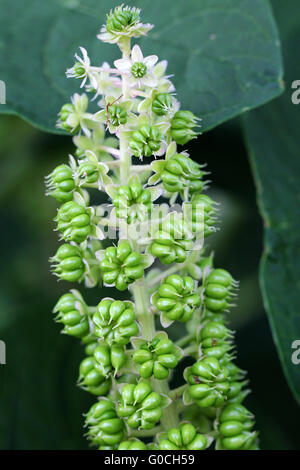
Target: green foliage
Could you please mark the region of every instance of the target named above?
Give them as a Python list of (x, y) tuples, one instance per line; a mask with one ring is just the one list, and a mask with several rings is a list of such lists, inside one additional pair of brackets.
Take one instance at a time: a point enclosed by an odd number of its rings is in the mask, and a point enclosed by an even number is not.
[(292, 363), (292, 344), (299, 336), (300, 326), (299, 313), (299, 285), (298, 281), (300, 274), (299, 219), (297, 215), (299, 208), (299, 176), (300, 172), (299, 157), (300, 140), (299, 135), (299, 106), (293, 104), (291, 98), (294, 91), (291, 87), (294, 80), (299, 79), (300, 72), (299, 61), (295, 60), (295, 46), (299, 37), (299, 6), (290, 0), (284, 3), (274, 0), (274, 5), (282, 38), (286, 69), (286, 79), (287, 89), (285, 94), (273, 103), (250, 114), (245, 122), (246, 134), (250, 159), (257, 188), (259, 209), (264, 221), (264, 252), (260, 267), (260, 284), (266, 309), (279, 355), (285, 374), (296, 400), (300, 403), (300, 367)]

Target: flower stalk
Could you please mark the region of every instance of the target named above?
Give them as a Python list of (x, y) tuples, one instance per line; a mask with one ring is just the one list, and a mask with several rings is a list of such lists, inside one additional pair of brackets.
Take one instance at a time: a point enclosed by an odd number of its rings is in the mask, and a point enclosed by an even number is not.
[[(76, 149), (68, 164), (59, 165), (47, 178), (47, 193), (62, 204), (55, 218), (63, 243), (52, 258), (54, 274), (65, 281), (84, 283), (86, 287), (108, 286), (124, 292), (127, 300), (104, 298), (94, 307), (87, 306), (80, 292), (74, 289), (60, 298), (54, 309), (56, 320), (63, 324), (63, 332), (82, 340), (86, 355), (79, 367), (79, 385), (98, 399), (86, 415), (87, 436), (98, 449), (141, 450), (205, 450), (214, 444), (216, 449), (257, 449), (257, 433), (253, 430), (253, 415), (241, 404), (247, 395), (245, 373), (234, 363), (233, 334), (227, 326), (227, 314), (233, 304), (238, 284), (228, 272), (214, 267), (212, 254), (206, 254), (205, 241), (216, 229), (216, 203), (207, 195), (204, 166), (193, 161), (183, 146), (199, 135), (199, 119), (192, 112), (183, 110), (174, 95), (175, 88), (166, 72), (167, 62), (154, 55), (145, 57), (137, 44), (131, 45), (132, 39), (146, 35), (154, 26), (141, 22), (139, 9), (121, 5), (110, 12), (98, 36), (99, 40), (118, 45), (122, 55), (112, 67), (107, 63), (92, 66), (86, 49), (80, 48), (82, 57), (76, 54), (75, 65), (67, 70), (67, 76), (80, 80), (85, 93), (75, 94), (59, 113), (58, 126), (72, 134)], [(98, 190), (107, 195), (107, 206), (90, 204)], [(179, 363), (187, 355), (193, 362), (181, 375)], [(94, 114), (88, 112), (89, 93), (100, 109)], [(182, 335), (175, 341), (172, 337), (172, 323)], [(169, 386), (172, 376), (177, 383), (176, 389)], [(207, 423), (206, 430), (200, 428), (204, 418)], [(142, 439), (153, 437), (151, 444)]]

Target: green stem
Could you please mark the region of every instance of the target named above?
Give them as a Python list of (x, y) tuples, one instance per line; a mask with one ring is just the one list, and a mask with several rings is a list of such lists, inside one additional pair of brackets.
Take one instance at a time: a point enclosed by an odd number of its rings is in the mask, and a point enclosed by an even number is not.
[[(162, 414), (161, 420), (161, 424), (164, 430), (167, 431), (170, 429), (178, 426), (178, 416), (176, 412), (176, 403), (172, 402), (169, 406), (163, 409)], [(156, 392), (164, 394), (170, 397), (170, 391), (169, 386), (167, 380), (158, 380), (152, 379), (153, 388)]]
[(176, 264), (174, 265), (168, 269), (164, 270), (158, 275), (154, 278), (149, 280), (148, 285), (149, 287), (153, 287), (166, 277), (179, 271), (183, 268), (184, 264)]
[(136, 316), (141, 326), (141, 336), (148, 341), (152, 340), (155, 333), (154, 315), (150, 309), (149, 300), (149, 296), (145, 286), (144, 278), (141, 280), (137, 280), (132, 286), (132, 291), (135, 303)]
[[(129, 145), (127, 133), (121, 131), (120, 136), (120, 174), (121, 184), (127, 184), (130, 174), (131, 158), (130, 152), (129, 154), (128, 150)], [(122, 51), (122, 57), (127, 59), (130, 55), (130, 38), (124, 38), (120, 46)], [(129, 92), (128, 79), (124, 73), (122, 76), (122, 99), (126, 101), (129, 97)]]
[(146, 430), (140, 429), (142, 430), (130, 430), (130, 436), (133, 437), (151, 437), (155, 435), (163, 430), (161, 426), (157, 426), (153, 428)]
[(181, 386), (174, 389), (169, 392), (169, 397), (174, 400), (182, 396), (187, 387), (187, 384), (185, 384)]
[(188, 334), (184, 336), (175, 342), (176, 346), (181, 347), (185, 346), (188, 343), (193, 339), (193, 335), (192, 334)]
[(191, 355), (198, 351), (198, 346), (196, 345), (192, 345), (190, 346), (183, 351), (185, 356)]

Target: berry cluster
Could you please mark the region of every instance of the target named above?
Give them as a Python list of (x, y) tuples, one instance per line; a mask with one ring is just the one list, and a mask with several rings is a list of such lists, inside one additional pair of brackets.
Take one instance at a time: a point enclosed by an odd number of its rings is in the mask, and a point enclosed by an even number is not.
[[(123, 56), (111, 65), (92, 66), (85, 48), (81, 48), (82, 57), (76, 55), (76, 63), (67, 72), (67, 76), (79, 79), (86, 92), (81, 95), (75, 94), (59, 113), (58, 127), (72, 134), (76, 149), (68, 162), (55, 168), (46, 180), (47, 194), (55, 198), (60, 204), (55, 221), (63, 243), (51, 259), (54, 274), (64, 281), (85, 283), (86, 287), (108, 286), (127, 293), (124, 300), (101, 298), (97, 306), (88, 306), (80, 293), (73, 289), (59, 299), (54, 309), (57, 321), (63, 324), (63, 333), (79, 338), (85, 346), (85, 355), (79, 367), (78, 385), (98, 398), (86, 415), (87, 437), (100, 449), (139, 450), (205, 450), (215, 442), (215, 449), (257, 449), (257, 434), (253, 429), (253, 417), (241, 403), (247, 395), (245, 373), (235, 365), (233, 333), (227, 326), (227, 313), (233, 304), (238, 284), (226, 270), (213, 268), (212, 256), (205, 256), (204, 241), (215, 229), (217, 205), (205, 192), (207, 186), (203, 166), (193, 161), (182, 147), (199, 134), (199, 120), (192, 112), (180, 109), (180, 103), (175, 97), (175, 88), (166, 72), (167, 62), (154, 55), (145, 57), (137, 44), (131, 50), (131, 39), (145, 35), (153, 26), (141, 22), (139, 9), (121, 5), (109, 13), (98, 37), (101, 41), (118, 44)], [(93, 199), (98, 190), (108, 196), (107, 215), (103, 206), (93, 205)], [(167, 328), (174, 322), (179, 322), (182, 335), (176, 342)], [(176, 371), (181, 359), (188, 356), (192, 365), (185, 370), (183, 377)], [(94, 114), (88, 111), (88, 93), (92, 94), (99, 108)], [(180, 385), (170, 390), (169, 382), (174, 374)], [(169, 205), (163, 203), (162, 197), (169, 200)], [(148, 269), (155, 262), (154, 269)]]

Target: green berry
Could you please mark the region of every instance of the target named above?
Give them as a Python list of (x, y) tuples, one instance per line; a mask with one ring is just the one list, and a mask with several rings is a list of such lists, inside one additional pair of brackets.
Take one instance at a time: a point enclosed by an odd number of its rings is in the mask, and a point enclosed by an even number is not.
[(152, 106), (152, 110), (156, 115), (161, 116), (168, 114), (170, 111), (172, 107), (172, 97), (170, 94), (164, 93), (160, 93), (158, 94), (157, 94), (153, 101)]
[(79, 166), (78, 169), (78, 175), (80, 180), (80, 184), (89, 185), (91, 185), (97, 183), (99, 178), (99, 172), (98, 168), (96, 164), (88, 161), (82, 161)]
[(123, 386), (121, 393), (121, 399), (117, 410), (120, 417), (126, 419), (128, 426), (134, 429), (138, 428), (143, 429), (152, 429), (160, 419), (162, 414), (163, 400), (162, 396), (158, 393), (152, 391), (151, 385), (147, 382), (141, 381), (138, 385), (131, 384), (127, 384)]
[(141, 158), (145, 157), (143, 156), (149, 157), (159, 151), (161, 146), (162, 136), (160, 132), (157, 127), (153, 126), (144, 125), (137, 131), (133, 132), (129, 142), (129, 145), (134, 156)]
[(181, 424), (178, 428), (172, 428), (165, 433), (166, 434), (160, 436), (159, 443), (159, 450), (188, 450), (193, 451), (206, 449), (209, 445), (211, 441), (207, 436), (198, 433), (196, 429), (192, 424), (186, 422)]
[(55, 198), (58, 202), (63, 203), (68, 202), (73, 200), (73, 193), (76, 187), (73, 175), (72, 169), (66, 164), (62, 164), (55, 168), (52, 172), (46, 179), (47, 190), (47, 194)]
[(117, 217), (122, 219), (126, 219), (129, 224), (137, 220), (143, 221), (150, 215), (152, 206), (151, 199), (151, 193), (149, 189), (144, 189), (142, 185), (138, 182), (132, 182), (129, 186), (124, 185), (120, 186), (116, 195), (113, 200), (113, 203), (116, 209), (116, 213)]
[(193, 246), (192, 236), (185, 221), (182, 217), (175, 218), (172, 212), (169, 217), (167, 217), (161, 222), (160, 227), (154, 234), (152, 242), (150, 246), (150, 251), (154, 256), (158, 257), (163, 264), (170, 264), (174, 262), (183, 263), (186, 259)]
[(230, 274), (226, 271), (222, 269), (214, 269), (210, 273), (205, 280), (204, 287), (204, 301), (207, 309), (215, 313), (222, 313), (226, 311), (230, 306), (228, 302), (233, 296), (233, 290), (237, 285)]
[(117, 126), (126, 124), (127, 120), (127, 113), (125, 109), (120, 105), (114, 104), (110, 104), (108, 107), (109, 122), (111, 122), (116, 128)]
[(133, 356), (134, 362), (138, 364), (141, 377), (145, 378), (149, 378), (153, 375), (156, 380), (162, 380), (167, 379), (170, 370), (176, 367), (182, 354), (179, 349), (175, 347), (174, 343), (163, 333), (158, 333), (153, 339), (152, 341), (142, 343), (137, 350), (134, 351)]
[(58, 211), (56, 219), (58, 225), (58, 229), (62, 234), (62, 238), (67, 241), (72, 241), (76, 243), (81, 243), (86, 240), (89, 235), (91, 235), (92, 230), (91, 223), (91, 219), (90, 212), (84, 207), (73, 201), (71, 201), (64, 204)]
[(131, 438), (130, 440), (124, 441), (121, 442), (118, 448), (118, 450), (131, 450), (129, 451), (136, 450), (147, 450), (147, 445), (140, 440), (136, 438)]
[(171, 122), (171, 136), (174, 141), (179, 144), (184, 145), (196, 137), (199, 133), (194, 131), (194, 129), (197, 125), (198, 119), (192, 112), (188, 111), (177, 111), (174, 116)]
[(114, 373), (115, 376), (125, 363), (127, 359), (124, 347), (118, 344), (112, 344), (111, 346), (106, 343), (102, 343), (97, 346), (94, 351), (95, 367), (105, 378)]
[(113, 299), (108, 298), (102, 300), (98, 305), (95, 313), (93, 316), (94, 330), (94, 334), (98, 337), (104, 340), (109, 344), (116, 343), (123, 345), (127, 344), (130, 340), (131, 337), (137, 335), (139, 330), (135, 318), (134, 308), (132, 303), (128, 301), (113, 300)]
[(140, 22), (139, 10), (134, 8), (125, 7), (121, 6), (117, 7), (107, 15), (106, 30), (111, 33), (116, 32), (125, 32), (129, 28), (135, 25)]
[(215, 203), (209, 196), (202, 194), (197, 193), (192, 196), (191, 203), (188, 207), (188, 215), (189, 221), (191, 225), (193, 233), (203, 233), (204, 237), (205, 237), (215, 232), (214, 224), (216, 220), (215, 215), (216, 214)]
[(103, 256), (100, 262), (100, 268), (103, 274), (103, 282), (110, 286), (115, 285), (117, 289), (123, 291), (134, 281), (144, 276), (144, 256), (141, 254), (133, 251), (128, 240), (120, 240), (117, 247), (113, 246), (109, 247), (104, 251)]
[(63, 280), (71, 282), (80, 282), (85, 274), (86, 267), (83, 261), (81, 248), (70, 244), (62, 244), (56, 252), (55, 256), (50, 259), (51, 262), (54, 262), (53, 267), (53, 273)]
[(105, 396), (109, 392), (111, 383), (109, 379), (108, 381), (95, 367), (96, 362), (94, 358), (88, 355), (81, 363), (79, 369), (79, 385), (85, 390), (95, 395), (100, 396)]
[(86, 425), (90, 426), (87, 434), (89, 439), (95, 444), (102, 448), (106, 446), (117, 446), (122, 441), (124, 434), (124, 423), (117, 415), (114, 403), (109, 400), (103, 399), (92, 405), (92, 406), (86, 416)]
[(161, 178), (163, 183), (163, 187), (170, 193), (178, 192), (182, 193), (186, 188), (190, 194), (203, 190), (204, 186), (202, 179), (205, 174), (201, 169), (200, 165), (184, 154), (175, 154), (165, 162), (164, 168), (161, 174)]
[(195, 292), (196, 284), (192, 278), (187, 276), (182, 277), (174, 274), (167, 277), (162, 283), (158, 290), (154, 295), (152, 300), (157, 309), (163, 313), (164, 317), (171, 321), (176, 321), (186, 322), (190, 319), (195, 309), (200, 306), (201, 300), (200, 295)]
[(253, 416), (242, 404), (229, 404), (225, 406), (220, 415), (217, 423), (219, 435), (216, 446), (220, 450), (249, 450), (256, 448), (257, 432), (251, 430), (254, 425)]
[(222, 406), (227, 398), (227, 394), (230, 386), (228, 380), (228, 372), (225, 367), (222, 367), (217, 359), (213, 357), (208, 357), (200, 360), (187, 369), (186, 374), (186, 379), (189, 385), (188, 394), (196, 403), (200, 407), (218, 407)]
[(82, 297), (78, 291), (72, 289), (72, 291), (60, 297), (54, 308), (54, 313), (57, 313), (56, 320), (64, 325), (63, 333), (80, 338), (86, 336), (89, 332), (89, 324), (87, 314), (87, 307)]

